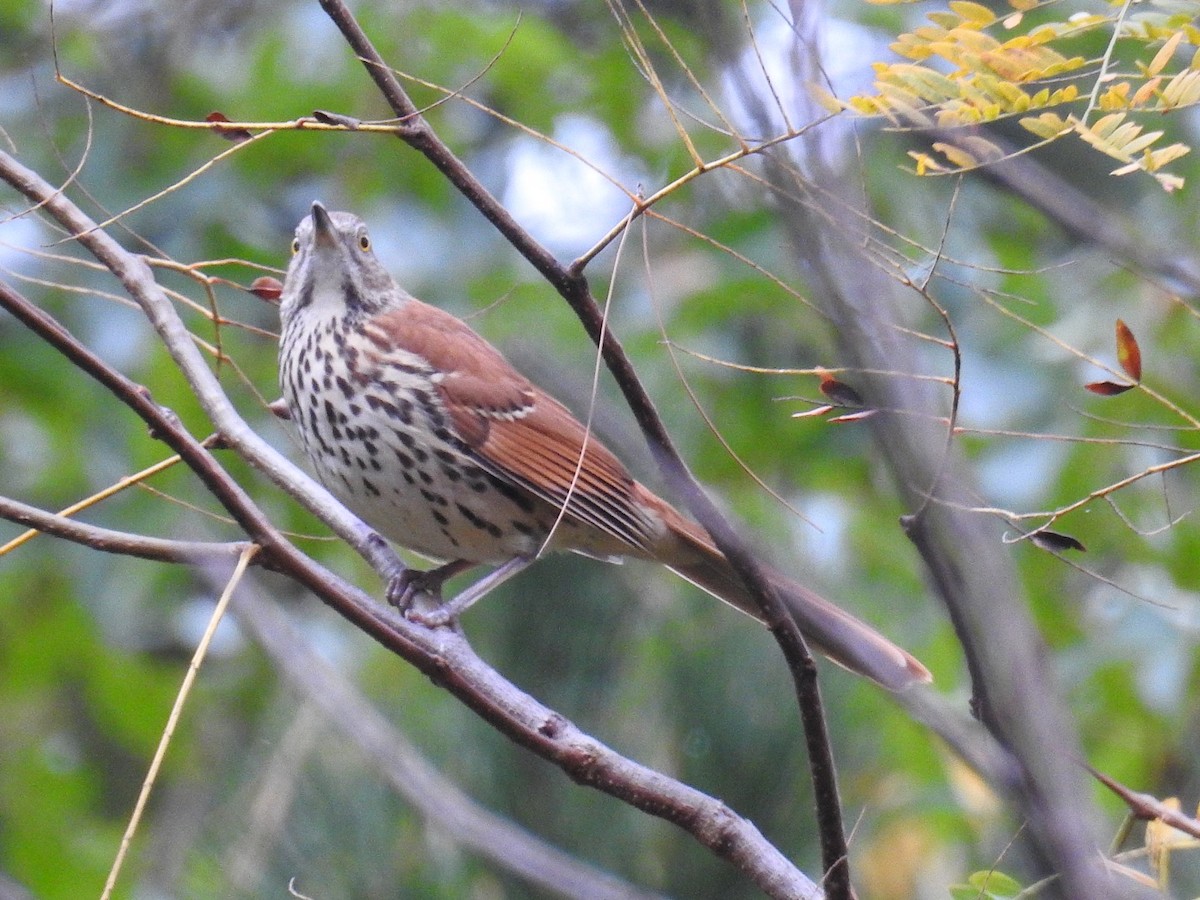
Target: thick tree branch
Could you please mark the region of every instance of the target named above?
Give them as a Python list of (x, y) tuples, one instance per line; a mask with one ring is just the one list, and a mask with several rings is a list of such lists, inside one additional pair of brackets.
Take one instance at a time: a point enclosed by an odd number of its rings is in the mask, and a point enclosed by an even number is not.
[[(971, 480), (961, 459), (938, 425), (941, 406), (917, 380), (862, 375), (870, 406), (889, 412), (871, 418), (877, 446), (913, 514), (905, 524), (957, 626), (976, 679), (974, 686), (984, 721), (1019, 762), (1018, 782), (998, 785), (1025, 817), (1036, 839), (1035, 848), (1061, 876), (1067, 897), (1115, 898), (1115, 887), (1105, 873), (1097, 839), (1098, 816), (1082, 774), (1073, 724), (1047, 664), (1045, 647), (1024, 604), (1011, 557), (988, 520), (968, 512)], [(820, 147), (812, 142), (803, 157), (804, 178), (790, 159), (772, 158), (768, 172), (814, 292), (834, 323), (834, 334), (847, 364), (864, 373), (921, 371), (911, 345), (899, 337), (904, 333), (898, 310), (914, 294), (905, 290), (863, 251), (870, 243), (865, 224), (870, 221), (847, 174), (826, 163)], [(814, 80), (818, 42), (815, 5), (794, 0), (800, 82)]]
[[(263, 562), (296, 580), (347, 619), (441, 685), (505, 735), (563, 769), (571, 777), (685, 829), (702, 844), (740, 869), (769, 896), (819, 898), (821, 890), (800, 872), (748, 822), (719, 801), (673, 779), (624, 758), (508, 682), (478, 657), (462, 635), (447, 628), (429, 629), (376, 602), (299, 551), (270, 522), (209, 452), (170, 412), (153, 403), (147, 391), (111, 368), (44, 312), (21, 299), (26, 312), (22, 320), (84, 372), (98, 380), (151, 427), (156, 436), (173, 448), (262, 550)], [(145, 312), (227, 442), (296, 497), (386, 570), (391, 550), (321, 488), (255, 435), (236, 413), (195, 348), (190, 334), (143, 261), (124, 250), (56, 189), (8, 155), (0, 151), (0, 176), (56, 219), (115, 274)]]
[(508, 820), (480, 806), (428, 763), (416, 747), (361, 695), (351, 681), (317, 654), (274, 602), (248, 583), (234, 600), (235, 617), (270, 658), (290, 687), (308, 701), (374, 764), (431, 825), (464, 846), (540, 888), (565, 896), (601, 900), (626, 900), (659, 896), (642, 890), (569, 856)]

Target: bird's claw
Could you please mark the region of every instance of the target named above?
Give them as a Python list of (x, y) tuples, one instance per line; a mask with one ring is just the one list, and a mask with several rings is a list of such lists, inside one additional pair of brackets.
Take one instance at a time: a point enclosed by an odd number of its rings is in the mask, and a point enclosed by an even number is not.
[[(442, 590), (444, 583), (470, 565), (455, 561), (429, 570), (405, 568), (390, 579), (386, 591), (387, 602), (395, 607), (408, 619), (431, 628), (441, 627), (453, 624), (457, 617), (457, 610), (443, 603)], [(418, 604), (418, 598), (423, 598), (430, 602)]]
[(390, 579), (386, 591), (386, 597), (389, 604), (406, 613), (410, 610), (417, 596), (424, 595), (438, 601), (441, 601), (441, 590), (444, 579), (430, 578), (437, 570), (426, 571), (406, 568)]

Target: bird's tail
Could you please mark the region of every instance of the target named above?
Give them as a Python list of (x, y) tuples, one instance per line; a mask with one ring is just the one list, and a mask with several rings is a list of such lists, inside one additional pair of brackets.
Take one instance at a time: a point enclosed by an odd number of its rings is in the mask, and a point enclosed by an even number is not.
[[(788, 577), (769, 569), (763, 570), (807, 640), (830, 659), (848, 669), (871, 679), (889, 690), (896, 691), (932, 680), (931, 674), (921, 662), (868, 625)], [(674, 558), (660, 560), (680, 576), (751, 616), (762, 619), (758, 606), (728, 562), (697, 525), (680, 517), (681, 521), (670, 522), (670, 528), (690, 552), (671, 554)]]

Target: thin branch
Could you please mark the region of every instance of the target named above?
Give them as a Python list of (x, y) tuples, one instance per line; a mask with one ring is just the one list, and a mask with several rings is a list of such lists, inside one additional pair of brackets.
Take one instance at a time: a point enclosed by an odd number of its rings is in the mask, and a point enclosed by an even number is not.
[(222, 590), (206, 628), (195, 650), (161, 735), (129, 821), (124, 833), (101, 894), (101, 900), (108, 900), (111, 896), (133, 838), (137, 829), (188, 697), (220, 622), (236, 588), (259, 549), (256, 545), (247, 544), (239, 557), (236, 566)]
[[(31, 528), (33, 532), (49, 534), (104, 552), (163, 562), (202, 565), (233, 562), (249, 546), (248, 542), (220, 543), (172, 540), (129, 533), (88, 524), (5, 497), (0, 497), (0, 518)], [(0, 304), (8, 308), (7, 287), (0, 281)]]
[(1187, 816), (1150, 794), (1135, 791), (1089, 765), (1087, 769), (1099, 782), (1107, 787), (1125, 803), (1134, 817), (1143, 821), (1159, 820), (1169, 826), (1200, 840), (1200, 820)]
[[(57, 515), (64, 518), (72, 516), (150, 477), (175, 465), (181, 461), (181, 457), (174, 455), (142, 470), (134, 475), (124, 477), (105, 488), (59, 511)], [(27, 531), (0, 547), (0, 556), (3, 556), (37, 536), (42, 529), (34, 529)], [(0, 282), (0, 290), (4, 287)]]

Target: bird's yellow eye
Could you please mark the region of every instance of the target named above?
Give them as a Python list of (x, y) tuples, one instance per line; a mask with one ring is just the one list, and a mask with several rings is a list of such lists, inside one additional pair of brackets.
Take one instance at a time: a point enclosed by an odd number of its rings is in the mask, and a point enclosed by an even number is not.
[(300, 242), (298, 238), (294, 238), (291, 244), (291, 253), (294, 255), (298, 253), (300, 248)]
[(359, 236), (359, 245), (361, 250), (365, 251), (369, 250), (371, 245), (370, 238), (364, 233)]

